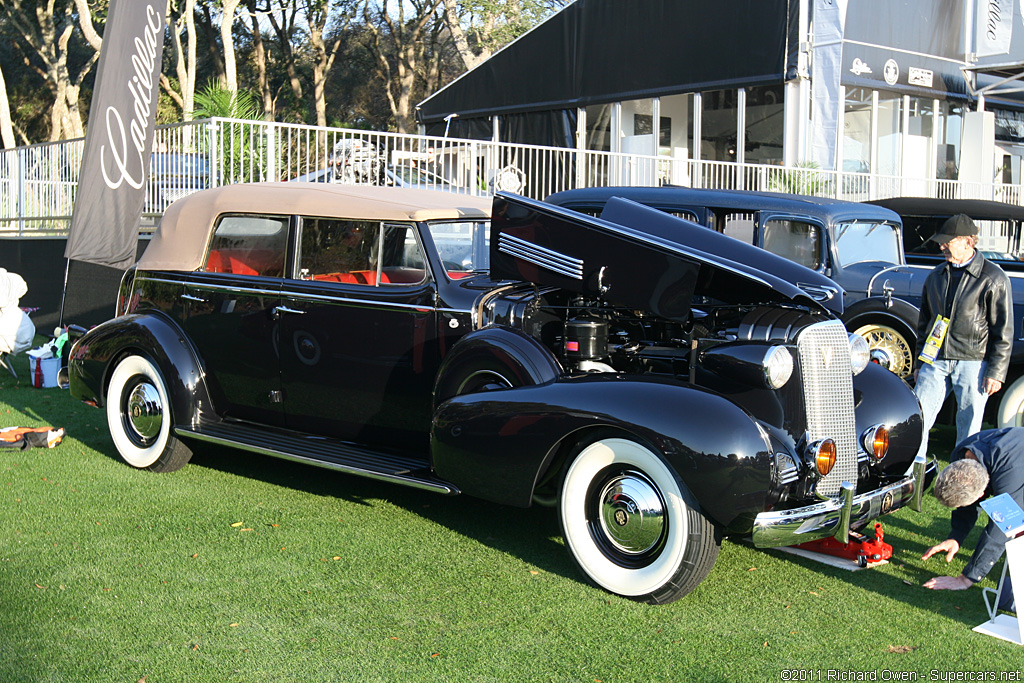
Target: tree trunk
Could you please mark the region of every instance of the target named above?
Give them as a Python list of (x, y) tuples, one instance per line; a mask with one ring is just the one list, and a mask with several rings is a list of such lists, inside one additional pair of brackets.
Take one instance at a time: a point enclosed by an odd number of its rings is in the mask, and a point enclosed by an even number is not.
[(276, 102), (270, 87), (267, 69), (267, 57), (262, 35), (259, 25), (259, 19), (254, 2), (250, 0), (247, 7), (252, 31), (254, 51), (254, 59), (257, 70), (257, 77), (264, 118), (267, 121), (275, 121)]
[[(324, 0), (306, 0), (305, 13), (308, 24), (310, 43), (313, 49), (314, 105), (318, 126), (325, 127), (327, 123), (325, 93), (325, 88), (328, 75), (334, 63), (336, 55), (341, 44), (340, 34), (328, 45), (324, 35), (330, 17), (329, 10), (329, 3)], [(343, 15), (346, 20), (349, 16), (346, 11)], [(343, 8), (337, 7), (335, 11), (344, 11)]]
[(232, 92), (237, 92), (238, 88), (236, 61), (232, 30), (235, 18), (235, 12), (241, 0), (222, 0), (223, 15), (220, 28), (221, 38), (224, 57), (224, 72), (225, 88)]
[(12, 148), (18, 146), (14, 134), (10, 110), (5, 81), (2, 69), (0, 67), (0, 140), (5, 148)]

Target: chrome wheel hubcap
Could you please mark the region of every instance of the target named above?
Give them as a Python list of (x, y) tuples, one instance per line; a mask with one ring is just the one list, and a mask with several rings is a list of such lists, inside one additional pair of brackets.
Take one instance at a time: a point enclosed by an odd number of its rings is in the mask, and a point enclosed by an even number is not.
[(642, 473), (635, 471), (623, 471), (608, 481), (600, 492), (599, 505), (599, 514), (601, 529), (610, 543), (620, 552), (630, 555), (640, 555), (657, 546), (665, 531), (665, 514), (664, 503), (655, 485)]
[(161, 430), (163, 419), (163, 408), (159, 392), (155, 386), (144, 381), (138, 384), (131, 390), (126, 403), (125, 423), (134, 434), (137, 440), (148, 441), (157, 437)]

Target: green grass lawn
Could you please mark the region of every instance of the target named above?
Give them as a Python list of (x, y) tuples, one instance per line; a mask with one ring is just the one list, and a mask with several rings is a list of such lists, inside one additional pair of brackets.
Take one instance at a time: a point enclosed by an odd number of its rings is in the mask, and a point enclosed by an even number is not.
[[(948, 531), (948, 513), (929, 495), (923, 515), (904, 510), (885, 520), (886, 540), (895, 547), (892, 563), (855, 573), (773, 551), (759, 551), (738, 540), (725, 542), (717, 565), (700, 588), (674, 604), (656, 607), (621, 599), (589, 586), (577, 575), (562, 544), (553, 510), (504, 508), (465, 497), (451, 498), (224, 449), (201, 449), (183, 471), (163, 475), (130, 469), (115, 456), (102, 411), (74, 402), (65, 390), (32, 388), (0, 376), (0, 426), (61, 426), (69, 431), (65, 442), (53, 450), (0, 451), (0, 681), (248, 682), (367, 681), (572, 681), (605, 683), (655, 681), (780, 681), (783, 669), (801, 669), (823, 682), (872, 670), (879, 680), (894, 680), (884, 672), (906, 672), (924, 680), (952, 680), (950, 671), (1016, 672), (1024, 667), (1024, 648), (971, 632), (986, 616), (979, 587), (960, 593), (932, 592), (919, 586), (934, 573), (960, 572), (967, 553), (948, 566), (939, 557), (923, 564), (920, 554)], [(936, 452), (952, 445), (948, 428), (932, 433)], [(21, 357), (15, 367), (27, 378), (27, 365)]]

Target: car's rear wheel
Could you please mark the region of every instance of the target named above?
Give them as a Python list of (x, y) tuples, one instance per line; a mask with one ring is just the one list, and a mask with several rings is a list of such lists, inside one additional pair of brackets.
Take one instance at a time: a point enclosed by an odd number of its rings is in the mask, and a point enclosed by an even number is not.
[(887, 324), (873, 322), (862, 325), (853, 331), (867, 340), (874, 361), (884, 357), (883, 365), (899, 377), (906, 378), (914, 371), (913, 349), (907, 333)]
[(191, 449), (171, 434), (172, 418), (169, 397), (165, 382), (158, 368), (147, 358), (137, 355), (130, 355), (120, 360), (111, 375), (106, 394), (106, 407), (108, 426), (115, 445), (121, 458), (133, 467), (161, 472), (174, 471), (184, 466), (191, 458)]
[(588, 580), (605, 590), (631, 599), (657, 604), (671, 602), (692, 591), (709, 573), (718, 555), (720, 544), (714, 526), (701, 512), (694, 498), (669, 465), (647, 446), (628, 438), (608, 435), (584, 444), (570, 460), (562, 481), (558, 505), (560, 521), (566, 544), (574, 561)]

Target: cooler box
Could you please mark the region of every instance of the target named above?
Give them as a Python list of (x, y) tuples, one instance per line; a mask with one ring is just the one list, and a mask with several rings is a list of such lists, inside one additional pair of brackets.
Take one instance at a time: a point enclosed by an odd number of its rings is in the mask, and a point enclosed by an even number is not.
[(60, 358), (41, 358), (33, 355), (29, 352), (28, 356), (29, 362), (29, 373), (31, 378), (32, 386), (38, 388), (53, 388), (58, 386), (57, 377), (61, 362)]

